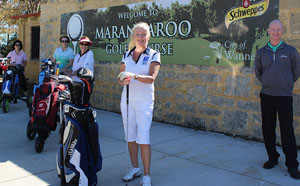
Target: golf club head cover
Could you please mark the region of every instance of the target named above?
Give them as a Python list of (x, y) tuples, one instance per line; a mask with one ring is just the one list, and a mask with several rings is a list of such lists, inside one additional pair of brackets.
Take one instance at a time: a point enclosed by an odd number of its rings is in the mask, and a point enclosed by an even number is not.
[(80, 68), (79, 68), (77, 73), (77, 77), (87, 79), (93, 79), (94, 77), (94, 75), (92, 71), (91, 71), (87, 68), (82, 67)]

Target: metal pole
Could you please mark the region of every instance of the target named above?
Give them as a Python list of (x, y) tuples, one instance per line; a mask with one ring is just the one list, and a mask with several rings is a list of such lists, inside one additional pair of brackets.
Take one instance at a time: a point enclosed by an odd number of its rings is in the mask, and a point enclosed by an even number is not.
[[(127, 174), (129, 167), (128, 163), (129, 161), (128, 152), (129, 154), (128, 141), (128, 117), (129, 113), (128, 115), (129, 109), (129, 84), (127, 84), (126, 87), (126, 104), (127, 108), (126, 117), (126, 122), (127, 126), (125, 127), (127, 127), (126, 132), (126, 162), (127, 160), (126, 167), (126, 171), (125, 175)], [(127, 182), (125, 186), (128, 186), (128, 184)]]

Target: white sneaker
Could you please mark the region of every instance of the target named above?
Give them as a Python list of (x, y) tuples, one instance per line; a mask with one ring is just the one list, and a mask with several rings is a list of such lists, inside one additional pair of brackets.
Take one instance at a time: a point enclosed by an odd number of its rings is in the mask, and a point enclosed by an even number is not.
[(123, 180), (126, 182), (133, 180), (133, 179), (141, 176), (142, 172), (140, 169), (141, 168), (133, 168), (128, 172), (130, 173), (128, 173), (124, 176)]
[(150, 176), (146, 175), (148, 176), (143, 176), (143, 178), (140, 184), (142, 186), (151, 186), (151, 180)]

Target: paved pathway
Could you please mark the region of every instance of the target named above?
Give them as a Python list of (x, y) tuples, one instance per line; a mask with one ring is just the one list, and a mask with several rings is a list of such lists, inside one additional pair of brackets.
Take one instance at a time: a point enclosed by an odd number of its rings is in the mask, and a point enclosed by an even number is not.
[[(235, 138), (212, 132), (197, 131), (168, 124), (153, 122), (151, 130), (152, 158), (151, 174), (153, 186), (264, 186), (273, 186), (277, 185), (294, 186), (299, 186), (300, 182), (291, 178), (288, 173), (284, 164), (284, 156), (280, 147), (279, 149), (280, 155), (279, 165), (269, 171), (262, 168), (262, 164), (267, 158), (263, 143), (248, 141), (239, 138)], [(52, 133), (46, 142), (45, 147), (43, 152), (39, 154), (34, 151), (34, 141), (29, 141), (26, 136), (26, 127), (29, 120), (28, 112), (25, 108), (25, 103), (20, 102), (11, 106), (11, 111), (6, 114), (0, 111), (0, 186), (37, 186), (52, 185), (57, 186), (61, 184), (56, 172), (55, 156), (57, 151), (58, 137), (58, 130)], [(98, 174), (99, 186), (126, 186), (122, 179), (128, 164), (126, 153), (126, 149), (120, 114), (97, 110), (97, 120), (100, 125), (100, 141), (103, 158), (103, 169)], [(137, 186), (141, 180), (138, 179), (128, 183), (128, 186)]]

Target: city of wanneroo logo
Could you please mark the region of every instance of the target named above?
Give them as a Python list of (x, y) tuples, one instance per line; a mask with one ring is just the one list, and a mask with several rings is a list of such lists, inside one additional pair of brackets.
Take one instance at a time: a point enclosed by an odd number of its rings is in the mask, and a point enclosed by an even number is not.
[(242, 6), (240, 7), (234, 7), (230, 9), (227, 13), (225, 17), (225, 23), (227, 30), (229, 26), (229, 25), (234, 22), (239, 20), (247, 18), (260, 16), (264, 14), (267, 10), (269, 6), (269, 0), (264, 0), (257, 3), (253, 4), (250, 5), (250, 1), (248, 0), (243, 0)]

